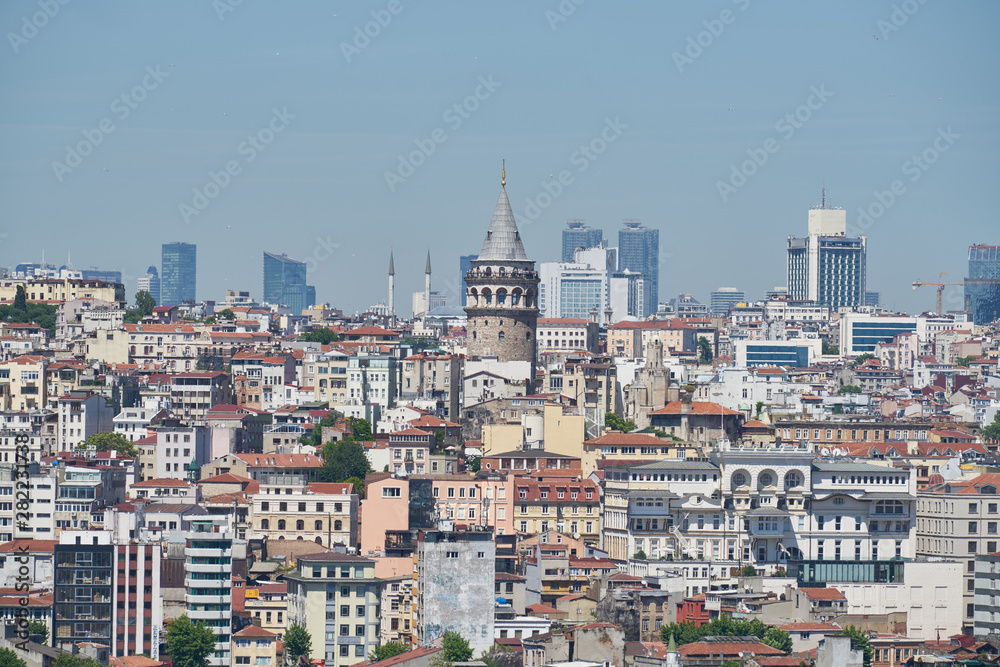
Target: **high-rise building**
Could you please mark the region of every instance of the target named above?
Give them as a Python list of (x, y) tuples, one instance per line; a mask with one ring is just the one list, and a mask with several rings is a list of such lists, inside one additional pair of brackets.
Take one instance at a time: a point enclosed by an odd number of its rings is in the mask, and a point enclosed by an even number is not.
[(626, 220), (623, 229), (619, 231), (619, 249), (618, 270), (627, 270), (643, 274), (649, 281), (645, 296), (646, 301), (645, 308), (646, 313), (655, 313), (658, 308), (659, 244), (659, 230), (644, 228), (640, 221)]
[(823, 206), (810, 209), (808, 217), (808, 235), (804, 237), (787, 237), (787, 295), (790, 300), (820, 303), (835, 309), (846, 306), (861, 306), (865, 304), (866, 290), (866, 237), (851, 238), (846, 236), (846, 211), (841, 208), (828, 208)]
[(288, 306), (293, 315), (301, 315), (303, 310), (315, 305), (315, 287), (306, 284), (307, 276), (307, 263), (290, 258), (284, 254), (279, 255), (268, 252), (263, 252), (263, 302)]
[(592, 311), (596, 311), (600, 323), (609, 294), (608, 272), (601, 267), (594, 267), (584, 263), (545, 262), (540, 265), (539, 305), (542, 316), (546, 318), (575, 318), (590, 319)]
[[(468, 353), (472, 360), (494, 357), (500, 362), (527, 361), (534, 368), (536, 353), (535, 338), (538, 314), (538, 274), (535, 270), (535, 263), (526, 255), (505, 188), (505, 178), (502, 178), (502, 188), (480, 253), (465, 277), (467, 287)], [(534, 375), (533, 369), (528, 381), (533, 381)]]
[(185, 300), (195, 300), (196, 288), (196, 244), (177, 242), (162, 245), (160, 292), (161, 299), (157, 304), (163, 306), (172, 306), (181, 304)]
[(868, 290), (865, 293), (864, 305), (866, 306), (875, 307), (880, 305), (880, 293), (875, 291)]
[(642, 319), (651, 314), (645, 311), (646, 302), (645, 295), (649, 281), (643, 274), (625, 271), (611, 273), (609, 302), (612, 312), (611, 323), (619, 322), (628, 318), (635, 319)]
[(467, 293), (468, 287), (465, 282), (465, 278), (472, 267), (472, 263), (479, 255), (470, 254), (460, 256), (460, 279), (459, 283), (462, 287), (461, 300), (461, 307), (465, 308), (467, 304)]
[(724, 316), (737, 304), (746, 300), (744, 291), (731, 287), (721, 287), (711, 293), (709, 312), (714, 317), (719, 317)]
[(94, 642), (111, 647), (116, 635), (113, 614), (114, 609), (115, 567), (116, 550), (110, 539), (110, 533), (98, 531), (64, 531), (60, 537), (61, 543), (54, 546), (55, 572), (53, 622), (53, 647), (68, 650), (79, 642)]
[(146, 274), (138, 279), (137, 291), (146, 291), (150, 293), (157, 305), (160, 305), (161, 289), (161, 283), (156, 266), (150, 266), (147, 270)]
[(574, 254), (577, 249), (584, 248), (594, 248), (599, 246), (603, 240), (603, 230), (587, 227), (583, 221), (577, 220), (568, 220), (567, 225), (568, 229), (562, 230), (562, 247), (561, 262), (568, 263), (574, 261)]
[(202, 622), (217, 635), (216, 651), (205, 660), (208, 667), (227, 667), (231, 664), (232, 626), (233, 621), (232, 604), (232, 563), (234, 538), (231, 532), (215, 532), (223, 527), (219, 521), (220, 517), (191, 520), (192, 530), (186, 537), (184, 569), (185, 585), (185, 613), (194, 622)]
[(1000, 246), (973, 245), (968, 248), (968, 274), (964, 287), (965, 299), (971, 310), (975, 324), (989, 324), (1000, 317)]

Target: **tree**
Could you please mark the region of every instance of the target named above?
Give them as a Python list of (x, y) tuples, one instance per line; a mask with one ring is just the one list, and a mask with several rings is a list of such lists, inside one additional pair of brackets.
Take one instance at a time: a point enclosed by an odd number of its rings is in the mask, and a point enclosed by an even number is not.
[(619, 432), (626, 433), (636, 430), (637, 426), (633, 421), (624, 419), (624, 418), (613, 412), (607, 412), (605, 416), (605, 425), (614, 430)]
[(28, 629), (29, 635), (41, 635), (43, 639), (42, 638), (41, 644), (47, 644), (49, 637), (49, 630), (45, 622), (37, 619), (29, 621)]
[(24, 285), (18, 285), (16, 289), (15, 297), (13, 306), (15, 310), (21, 311), (27, 313), (27, 293)]
[(859, 365), (864, 364), (867, 360), (876, 358), (874, 354), (865, 352), (857, 357), (852, 361), (852, 365)]
[(699, 361), (704, 364), (711, 364), (713, 357), (713, 353), (712, 346), (706, 337), (703, 336), (698, 339)]
[(297, 663), (300, 656), (304, 656), (308, 659), (311, 648), (311, 635), (305, 628), (297, 624), (293, 624), (288, 628), (283, 637), (283, 641), (287, 657), (291, 663)]
[(315, 426), (308, 436), (303, 436), (300, 440), (305, 444), (311, 445), (317, 448), (321, 447), (322, 443), (322, 431), (323, 427), (333, 427), (339, 419), (344, 416), (340, 413), (331, 410), (327, 416), (322, 418)]
[(838, 394), (859, 394), (863, 391), (861, 387), (856, 385), (845, 384), (838, 390)]
[(352, 440), (361, 441), (369, 441), (373, 439), (372, 428), (371, 423), (367, 420), (362, 418), (348, 417), (348, 423), (352, 431)]
[(87, 450), (92, 449), (98, 452), (103, 452), (115, 450), (120, 458), (134, 458), (140, 456), (137, 448), (126, 438), (119, 433), (103, 432), (97, 433), (89, 437), (76, 448), (79, 450)]
[(976, 360), (979, 357), (973, 356), (957, 357), (955, 365), (959, 367), (968, 367), (972, 361)]
[(841, 634), (849, 636), (853, 639), (852, 644), (853, 649), (863, 649), (863, 663), (864, 667), (872, 667), (873, 661), (873, 649), (869, 644), (869, 638), (865, 631), (850, 624)]
[(232, 321), (237, 319), (236, 315), (231, 309), (227, 308), (214, 315), (217, 319), (228, 320)]
[(449, 662), (462, 662), (470, 660), (473, 654), (473, 650), (469, 645), (468, 641), (461, 636), (458, 632), (452, 631), (446, 631), (442, 638), (442, 647), (445, 659)]
[(822, 355), (839, 355), (839, 347), (830, 343), (824, 339), (822, 342)]
[(477, 456), (469, 458), (468, 465), (470, 471), (475, 472), (479, 472), (481, 468), (481, 457)]
[(144, 317), (152, 314), (157, 304), (154, 298), (149, 291), (141, 290), (135, 294), (135, 300), (136, 308), (140, 313)]
[(740, 572), (740, 576), (747, 577), (752, 577), (757, 575), (756, 569), (752, 565), (744, 566)]
[(14, 651), (6, 648), (0, 648), (0, 667), (27, 667), (26, 662), (19, 657)]
[(775, 627), (770, 627), (765, 632), (762, 643), (787, 653), (791, 653), (793, 646), (792, 638), (788, 632)]
[(52, 662), (53, 667), (103, 667), (101, 663), (93, 658), (85, 657), (67, 652), (59, 654), (56, 659)]
[(300, 335), (299, 340), (305, 342), (312, 342), (324, 344), (328, 344), (339, 341), (339, 337), (337, 333), (328, 328), (319, 327)]
[(988, 440), (1000, 440), (1000, 410), (998, 410), (992, 423), (980, 430), (979, 435), (981, 439)]
[(187, 615), (182, 615), (170, 623), (167, 629), (166, 648), (174, 667), (205, 667), (207, 657), (216, 651), (216, 634), (201, 621), (193, 623)]
[(410, 651), (409, 647), (405, 644), (398, 642), (387, 642), (389, 643), (377, 645), (369, 654), (368, 657), (369, 661), (377, 662)]
[(755, 418), (759, 419), (763, 408), (765, 404), (763, 401), (757, 401), (755, 405), (755, 409), (756, 413)]
[(343, 481), (353, 485), (354, 491), (358, 496), (360, 500), (364, 500), (366, 487), (364, 482), (361, 478), (354, 476)]
[(647, 557), (645, 552), (642, 550), (638, 550), (638, 551), (634, 553), (632, 558), (636, 560), (646, 560)]
[(323, 448), (323, 464), (319, 472), (320, 480), (326, 482), (343, 482), (352, 477), (363, 478), (368, 473), (372, 471), (369, 461), (360, 442), (351, 440), (327, 443)]

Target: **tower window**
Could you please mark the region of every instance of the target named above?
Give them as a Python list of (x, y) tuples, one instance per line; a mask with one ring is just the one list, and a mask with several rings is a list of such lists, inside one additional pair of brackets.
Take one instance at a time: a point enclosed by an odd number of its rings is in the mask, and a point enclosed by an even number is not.
[(529, 330), (525, 335), (525, 339), (526, 341), (531, 339), (531, 333)]
[(498, 334), (498, 339), (499, 341), (503, 341), (504, 339), (504, 332), (502, 331), (501, 330)]

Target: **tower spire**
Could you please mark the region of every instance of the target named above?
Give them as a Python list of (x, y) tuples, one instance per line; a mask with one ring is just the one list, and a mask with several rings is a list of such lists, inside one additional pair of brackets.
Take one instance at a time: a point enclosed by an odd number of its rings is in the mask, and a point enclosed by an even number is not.
[(502, 188), (505, 188), (505, 160), (506, 159), (502, 160), (502, 178), (501, 182)]
[(392, 276), (395, 274), (394, 267), (394, 263), (393, 252), (394, 251), (390, 250), (390, 256), (388, 272), (389, 275)]

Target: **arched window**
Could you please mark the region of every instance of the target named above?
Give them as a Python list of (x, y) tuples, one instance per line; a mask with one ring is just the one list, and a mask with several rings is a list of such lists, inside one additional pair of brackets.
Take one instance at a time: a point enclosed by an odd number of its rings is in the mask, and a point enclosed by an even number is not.
[(304, 520), (301, 520), (301, 519), (296, 521), (296, 530), (300, 531), (305, 529), (304, 528), (304, 524), (305, 526)]
[(278, 530), (283, 531), (286, 529), (286, 520), (282, 519), (278, 521)]
[(498, 339), (499, 341), (503, 341), (504, 339), (504, 333), (503, 331), (499, 331), (498, 335)]
[(318, 531), (322, 530), (322, 521), (320, 520), (316, 520), (315, 523), (315, 530)]
[(733, 473), (731, 481), (734, 489), (742, 487), (748, 486), (749, 482), (749, 477), (745, 471), (740, 470)]
[(322, 540), (321, 537), (316, 537), (315, 539), (315, 543), (320, 545), (322, 544)]
[(469, 305), (473, 306), (477, 306), (478, 294), (478, 290), (475, 288), (471, 288), (469, 294), (469, 299), (470, 303)]
[(531, 332), (529, 331), (527, 331), (525, 335), (525, 339), (526, 341), (530, 341), (531, 339)]
[(260, 525), (260, 529), (263, 530), (268, 530), (269, 528), (269, 520), (267, 519), (262, 519)]
[(485, 305), (492, 305), (492, 291), (488, 288), (484, 288), (482, 294)]
[(303, 537), (300, 535), (295, 539), (298, 541), (303, 541)]
[(334, 523), (334, 530), (338, 531), (342, 530), (342, 526), (343, 524), (341, 520), (336, 520)]
[(522, 293), (520, 288), (515, 288), (511, 294), (511, 302), (513, 306), (519, 305), (520, 300)]
[(786, 474), (784, 485), (786, 489), (796, 488), (802, 486), (803, 482), (802, 475), (797, 471), (791, 471)]
[(497, 292), (497, 305), (506, 305), (507, 294), (506, 290), (501, 288)]

